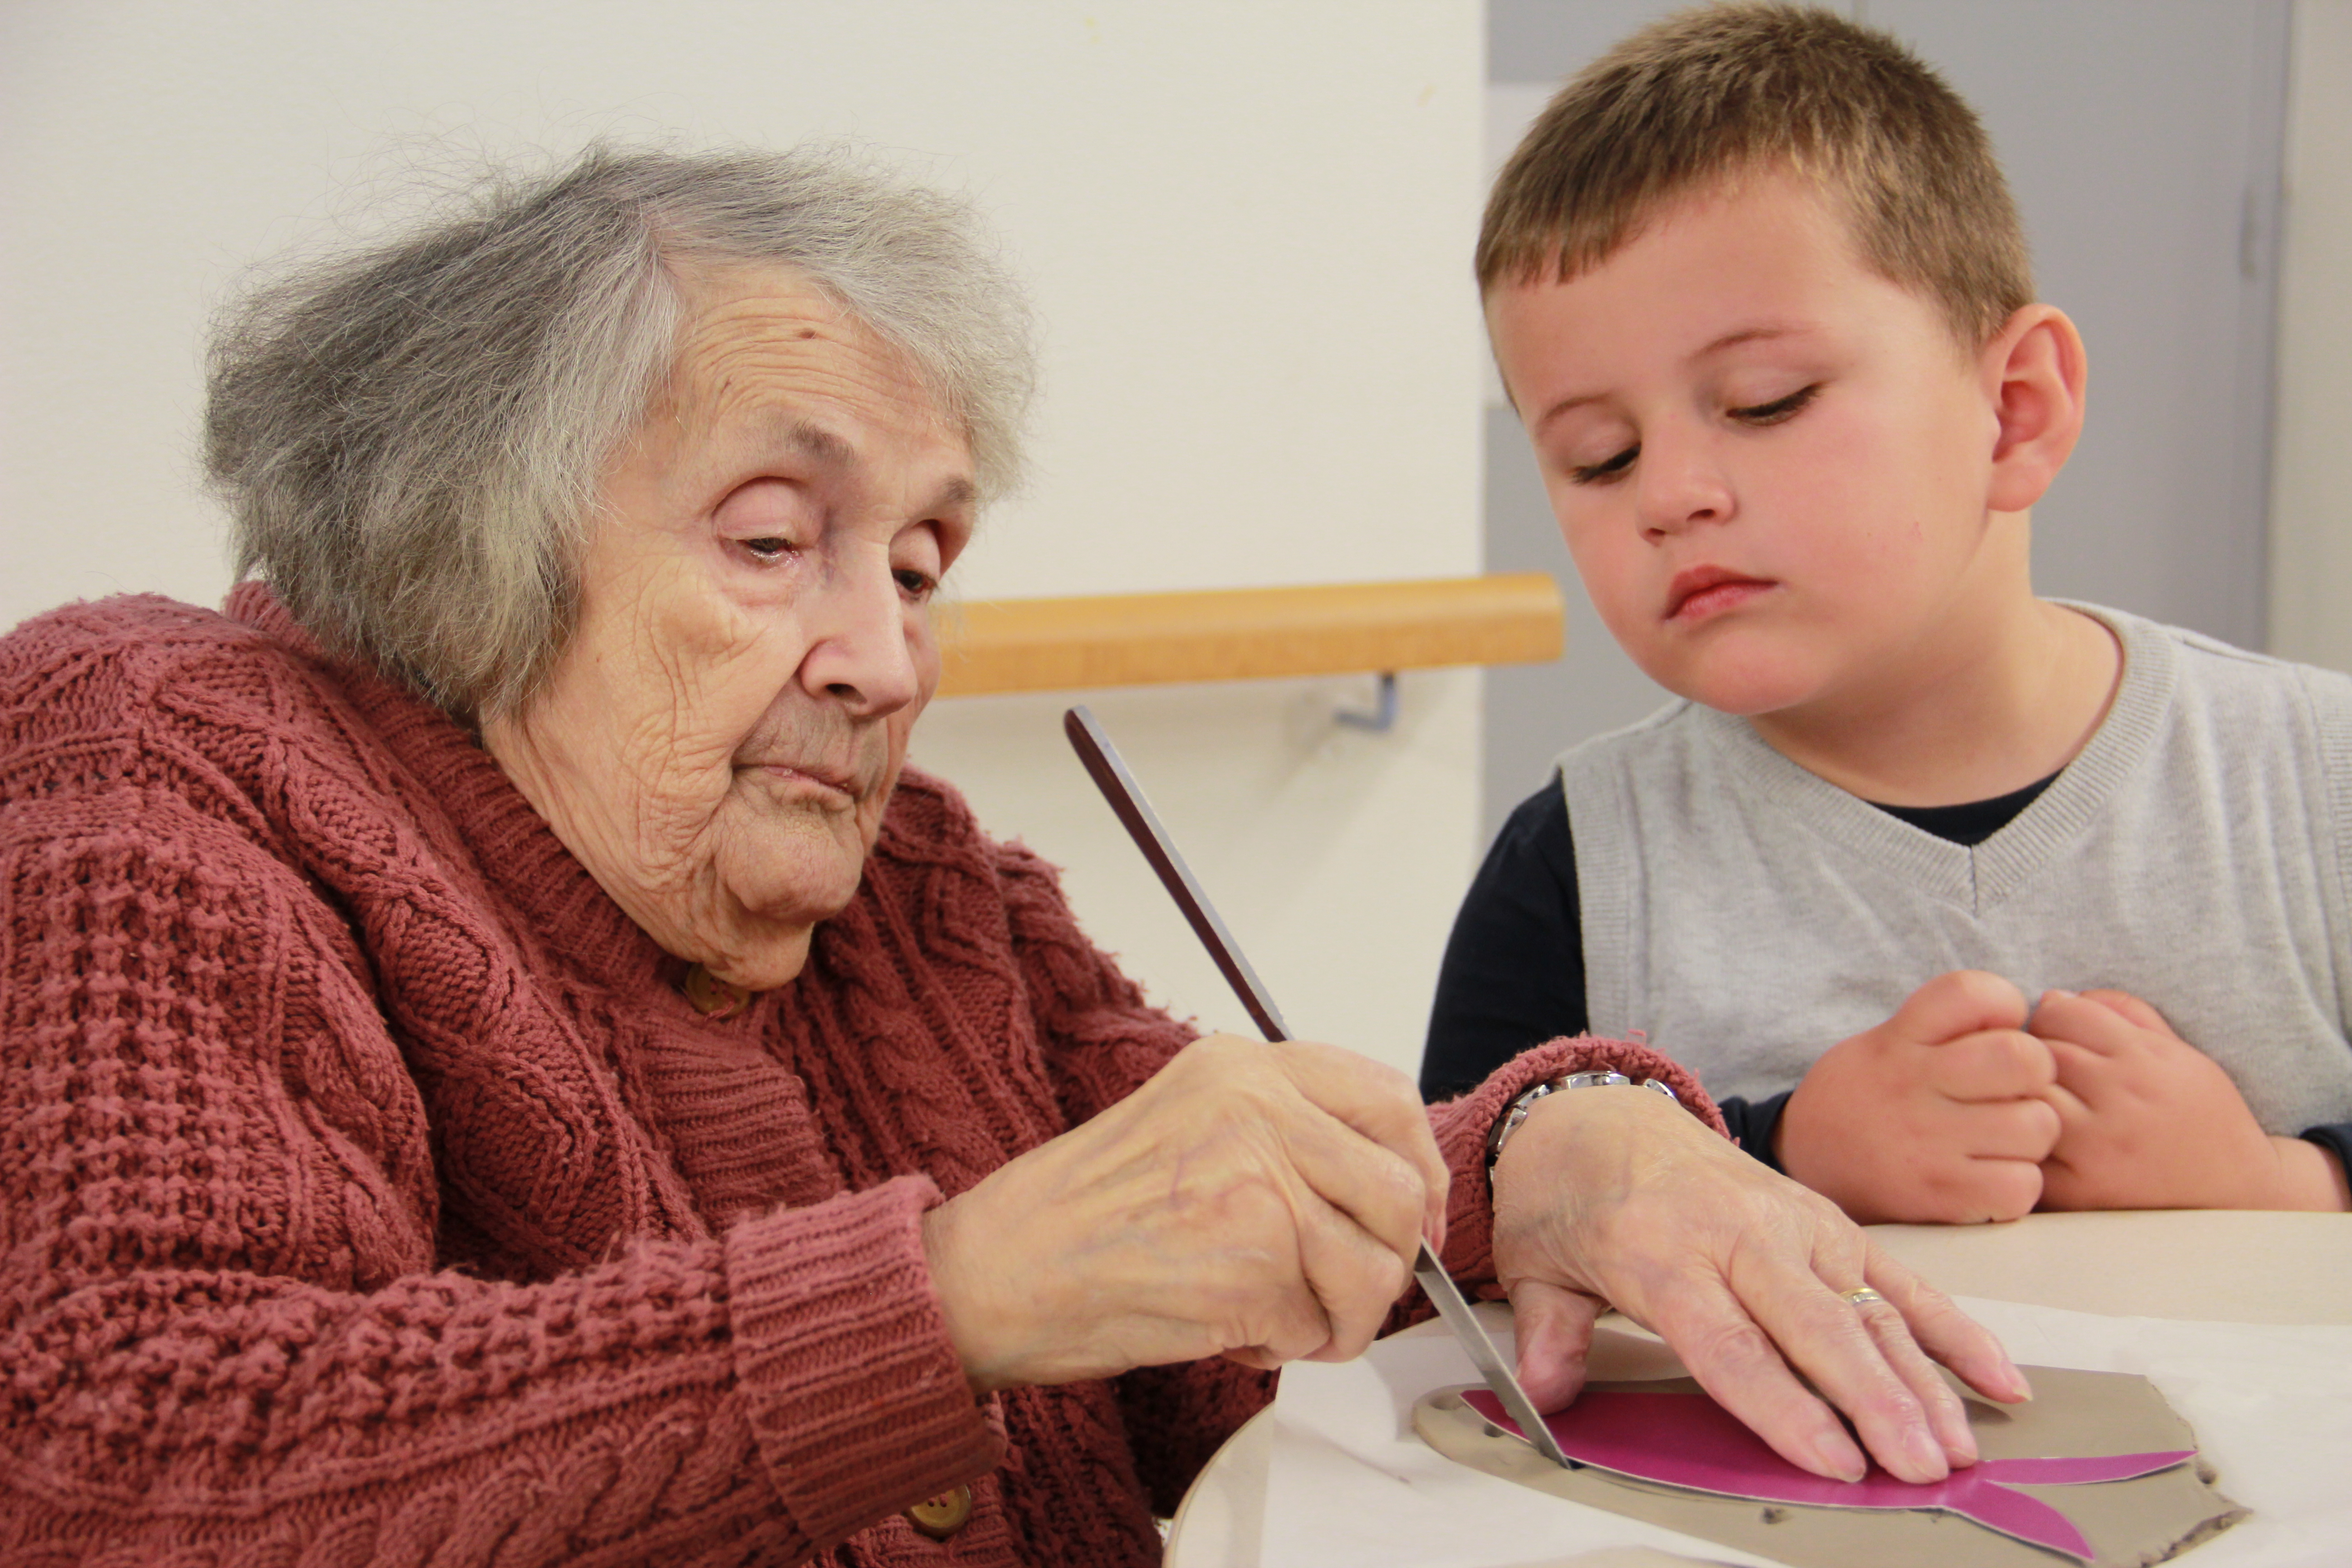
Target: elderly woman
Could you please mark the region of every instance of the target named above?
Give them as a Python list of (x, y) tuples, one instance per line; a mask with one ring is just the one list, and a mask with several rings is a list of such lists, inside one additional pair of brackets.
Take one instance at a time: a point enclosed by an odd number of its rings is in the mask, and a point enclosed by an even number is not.
[[(12, 1562), (489, 1563), (786, 1561), (1145, 1563), (1158, 1552), (1152, 1521), (1293, 1356), (1351, 1356), (1391, 1322), (1423, 1233), (1464, 1279), (1509, 1289), (1538, 1398), (1570, 1399), (1603, 1300), (1658, 1327), (1722, 1397), (1800, 1464), (1853, 1476), (1863, 1456), (1798, 1366), (1893, 1469), (1924, 1479), (1974, 1457), (1958, 1408), (1921, 1347), (1998, 1398), (2024, 1392), (1997, 1345), (1818, 1201), (1731, 1150), (1692, 1080), (1643, 1047), (1585, 1038), (1538, 1047), (1465, 1099), (1423, 1113), (1402, 1079), (1335, 1047), (1190, 1038), (1087, 943), (1038, 860), (984, 837), (952, 789), (900, 765), (939, 668), (930, 603), (986, 500), (1007, 483), (1028, 373), (1020, 306), (953, 205), (837, 157), (596, 155), (558, 178), (498, 190), (466, 214), (264, 294), (215, 352), (207, 450), (248, 577), (221, 614), (138, 597), (63, 608), (0, 641), (0, 1188), (5, 1555)], [(1529, 1089), (1601, 1068), (1665, 1080), (1682, 1099), (1604, 1085), (1526, 1101), (1489, 1174), (1489, 1130)]]

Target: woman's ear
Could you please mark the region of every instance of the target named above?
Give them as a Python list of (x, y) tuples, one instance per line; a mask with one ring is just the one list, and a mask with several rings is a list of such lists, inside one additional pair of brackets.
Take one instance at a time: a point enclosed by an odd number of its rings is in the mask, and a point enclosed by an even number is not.
[(2062, 469), (2082, 432), (2087, 367), (2083, 341), (2068, 316), (2052, 305), (2037, 303), (2020, 308), (1979, 353), (1979, 368), (1997, 426), (1988, 503), (1994, 511), (2022, 511), (2037, 502)]

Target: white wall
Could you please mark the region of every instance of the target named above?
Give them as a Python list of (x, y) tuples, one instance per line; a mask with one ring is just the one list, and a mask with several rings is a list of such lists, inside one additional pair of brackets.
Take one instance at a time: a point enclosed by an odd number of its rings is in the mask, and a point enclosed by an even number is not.
[[(0, 627), (65, 598), (145, 588), (214, 603), (227, 584), (218, 521), (194, 484), (202, 324), (256, 259), (373, 230), (457, 145), (492, 156), (566, 153), (593, 134), (783, 143), (823, 133), (879, 143), (982, 202), (1034, 287), (1048, 338), (1034, 487), (998, 513), (958, 574), (968, 597), (1276, 584), (1462, 574), (1477, 570), (1480, 345), (1465, 267), (1478, 202), (1483, 24), (1477, 0), (1097, 0), (616, 3), (212, 0), (19, 0), (0, 9)], [(1476, 851), (1477, 677), (1408, 676), (1403, 723), (1387, 737), (1337, 730), (1327, 713), (1370, 685), (1346, 680), (1097, 694), (1093, 698), (1297, 1028), (1412, 1062), (1446, 923)], [(1052, 700), (942, 702), (918, 730), (916, 758), (961, 782), (991, 824), (1066, 865), (1082, 915), (1163, 1000), (1222, 1025), (1244, 1020), (1064, 751)]]
[(2273, 651), (2297, 659), (2352, 671), (2352, 488), (2347, 488), (2347, 454), (2352, 452), (2352, 0), (2297, 0), (2292, 55), (2272, 499), (2271, 645)]

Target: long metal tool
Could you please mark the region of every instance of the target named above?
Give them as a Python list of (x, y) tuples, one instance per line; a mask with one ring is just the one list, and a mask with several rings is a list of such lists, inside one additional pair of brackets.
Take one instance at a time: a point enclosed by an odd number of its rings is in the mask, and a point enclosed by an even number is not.
[[(1265, 986), (1217, 915), (1109, 738), (1087, 708), (1079, 705), (1066, 711), (1064, 730), (1085, 767), (1261, 1030), (1271, 1042), (1292, 1037)], [(1564, 1452), (1425, 1238), (1421, 1241), (1414, 1276), (1524, 1436), (1549, 1458), (1567, 1468), (1579, 1468)]]

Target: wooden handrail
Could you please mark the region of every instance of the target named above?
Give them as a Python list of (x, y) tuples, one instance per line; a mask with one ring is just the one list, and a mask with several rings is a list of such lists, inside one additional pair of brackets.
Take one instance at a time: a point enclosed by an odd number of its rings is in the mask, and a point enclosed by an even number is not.
[(1375, 671), (1457, 665), (1539, 662), (1559, 657), (1563, 645), (1563, 607), (1557, 583), (1546, 573), (1258, 589), (969, 602), (948, 617), (941, 696)]

